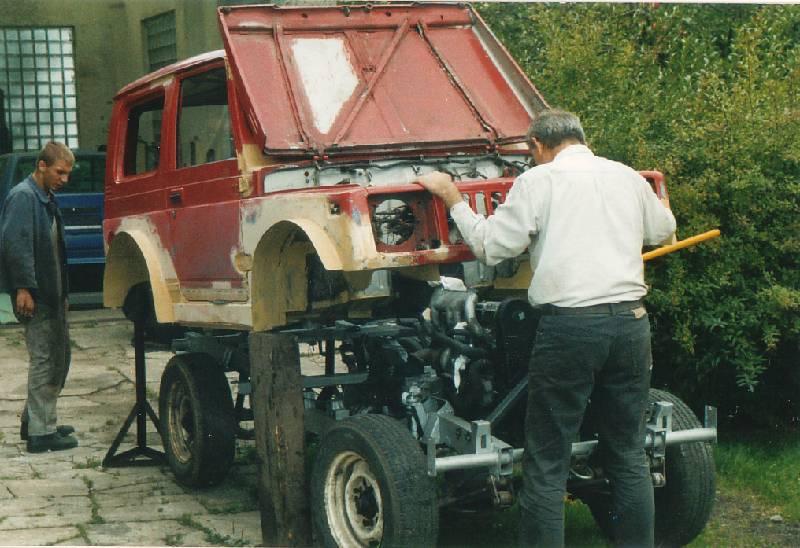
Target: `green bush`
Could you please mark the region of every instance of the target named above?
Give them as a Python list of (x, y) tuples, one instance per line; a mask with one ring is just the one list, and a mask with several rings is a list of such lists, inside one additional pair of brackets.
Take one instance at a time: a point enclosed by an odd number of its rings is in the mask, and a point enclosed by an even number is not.
[(648, 263), (649, 302), (654, 322), (655, 385), (668, 386), (696, 405), (703, 401), (719, 405), (724, 415), (736, 415), (763, 425), (798, 421), (800, 386), (800, 152), (800, 13), (798, 6), (743, 5), (521, 4), (480, 4), (477, 9), (550, 104), (580, 114), (591, 146), (599, 154), (644, 169), (658, 169), (666, 174), (680, 239), (718, 226), (723, 238)]

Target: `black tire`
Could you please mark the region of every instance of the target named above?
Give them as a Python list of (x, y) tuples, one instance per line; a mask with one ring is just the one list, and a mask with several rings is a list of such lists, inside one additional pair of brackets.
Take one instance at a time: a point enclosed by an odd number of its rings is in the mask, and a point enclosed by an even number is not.
[(179, 482), (190, 487), (203, 487), (218, 484), (224, 479), (234, 459), (235, 447), (236, 422), (230, 389), (222, 368), (210, 357), (204, 354), (178, 354), (171, 358), (162, 375), (159, 397), (159, 409), (162, 441), (169, 464)]
[[(663, 547), (683, 546), (689, 543), (703, 530), (712, 512), (715, 496), (715, 469), (711, 444), (707, 442), (692, 442), (668, 447), (666, 453), (665, 473), (666, 483), (663, 487), (654, 489), (655, 503), (655, 545)], [(650, 388), (649, 403), (664, 401), (673, 404), (672, 429), (676, 431), (702, 427), (700, 422), (688, 406), (676, 396), (665, 391)], [(608, 537), (612, 538), (610, 495), (591, 494), (583, 497), (600, 528)]]
[(311, 506), (312, 520), (318, 543), (327, 547), (342, 546), (420, 547), (435, 546), (438, 532), (438, 508), (434, 480), (427, 475), (425, 458), (418, 444), (398, 421), (382, 415), (359, 415), (334, 424), (325, 434), (320, 443), (311, 478)]

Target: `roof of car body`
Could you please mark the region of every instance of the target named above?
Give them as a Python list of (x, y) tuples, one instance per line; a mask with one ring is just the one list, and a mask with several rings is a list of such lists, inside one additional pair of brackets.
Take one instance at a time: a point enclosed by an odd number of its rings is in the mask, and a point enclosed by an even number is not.
[(209, 52), (203, 53), (169, 65), (163, 67), (153, 72), (147, 74), (128, 84), (119, 90), (115, 96), (115, 99), (127, 94), (142, 87), (148, 87), (159, 80), (168, 76), (190, 70), (201, 65), (225, 58), (225, 50), (215, 50)]

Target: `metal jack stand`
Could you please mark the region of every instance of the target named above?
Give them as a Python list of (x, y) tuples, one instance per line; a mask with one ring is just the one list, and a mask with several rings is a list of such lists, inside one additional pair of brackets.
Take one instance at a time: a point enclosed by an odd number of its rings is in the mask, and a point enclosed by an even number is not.
[[(158, 418), (146, 398), (146, 377), (144, 339), (144, 322), (137, 319), (134, 324), (135, 380), (136, 402), (134, 406), (105, 456), (102, 463), (103, 467), (157, 465), (165, 463), (165, 456), (163, 452), (148, 447), (146, 443), (147, 423), (145, 419), (149, 416), (160, 435), (160, 427)], [(137, 445), (133, 448), (119, 454), (115, 454), (133, 422), (136, 417), (137, 429)]]

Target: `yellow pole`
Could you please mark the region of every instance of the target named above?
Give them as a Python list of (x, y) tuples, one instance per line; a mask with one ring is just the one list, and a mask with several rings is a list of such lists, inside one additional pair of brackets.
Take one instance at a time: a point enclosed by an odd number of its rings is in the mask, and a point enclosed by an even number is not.
[(720, 229), (713, 229), (701, 234), (696, 235), (669, 245), (664, 246), (651, 251), (647, 252), (642, 255), (643, 261), (647, 261), (664, 255), (684, 248), (699, 244), (700, 243), (720, 236)]

